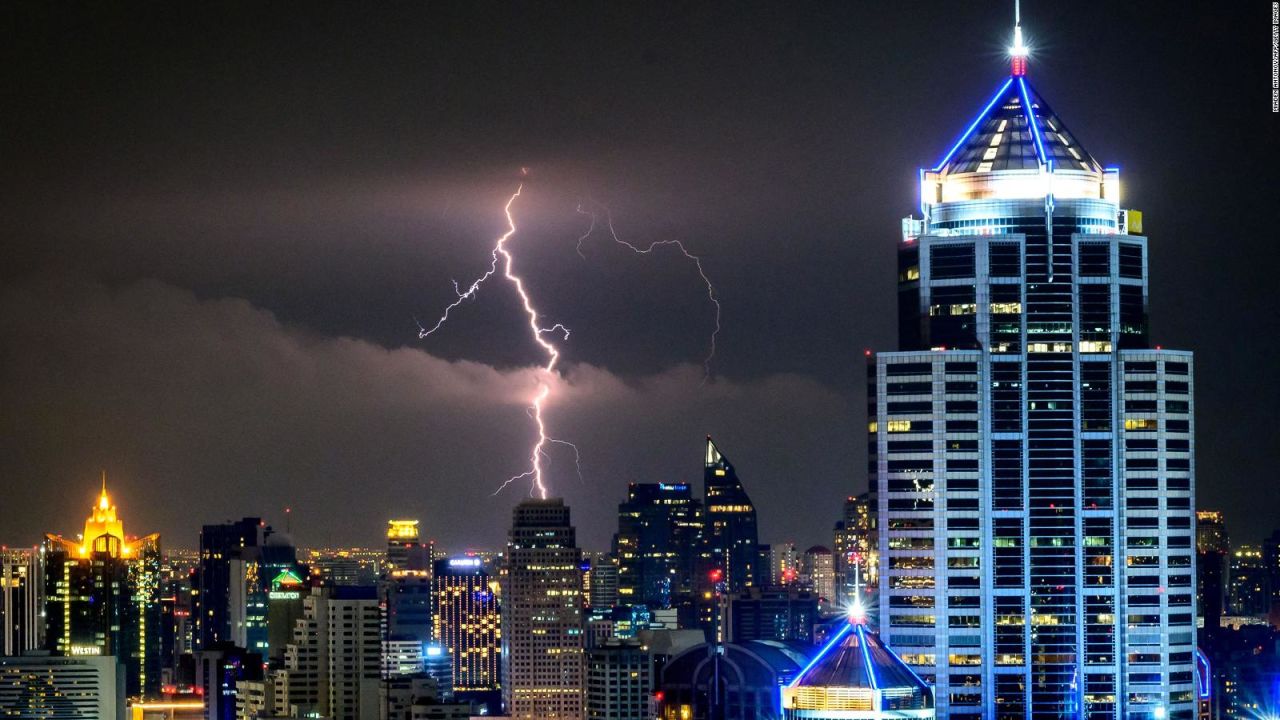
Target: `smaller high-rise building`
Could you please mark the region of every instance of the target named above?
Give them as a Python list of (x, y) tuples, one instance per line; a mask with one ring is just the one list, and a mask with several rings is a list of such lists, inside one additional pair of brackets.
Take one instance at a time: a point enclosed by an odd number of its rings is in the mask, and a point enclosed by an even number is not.
[(614, 539), (614, 554), (617, 559), (619, 601), (626, 605), (642, 604), (654, 607), (671, 607), (693, 594), (703, 536), (703, 504), (693, 497), (691, 486), (685, 483), (631, 483), (628, 487), (628, 499), (618, 506), (618, 531)]
[(794, 542), (781, 542), (768, 545), (769, 570), (768, 574), (770, 587), (782, 587), (796, 584), (800, 581), (801, 569), (800, 555)]
[(1271, 589), (1262, 550), (1259, 546), (1251, 544), (1242, 544), (1230, 554), (1230, 613), (1235, 616), (1264, 617), (1269, 614), (1271, 603)]
[(421, 540), (419, 528), (419, 521), (415, 519), (388, 520), (387, 537), (387, 553), (385, 570), (388, 574), (402, 570), (430, 572), (433, 559), (434, 547), (432, 542)]
[(841, 607), (853, 606), (855, 599), (865, 603), (877, 591), (878, 575), (878, 562), (875, 505), (870, 492), (845, 498), (842, 519), (835, 524), (833, 553), (836, 603)]
[(51, 720), (65, 718), (83, 718), (95, 720), (125, 720), (125, 682), (123, 668), (114, 656), (86, 656), (68, 657), (27, 655), (18, 657), (0, 657), (0, 717), (22, 720)]
[(196, 582), (196, 648), (203, 648), (225, 643), (246, 647), (249, 643), (247, 635), (251, 615), (256, 627), (265, 627), (265, 618), (260, 617), (257, 610), (265, 611), (265, 602), (260, 604), (255, 591), (260, 569), (258, 549), (263, 545), (266, 526), (259, 517), (246, 517), (238, 521), (203, 526), (200, 534), (199, 563)]
[(619, 604), (619, 580), (620, 570), (615, 554), (601, 552), (586, 553), (583, 565), (583, 590), (587, 608), (610, 608)]
[(1197, 597), (1197, 606), (1204, 621), (1204, 627), (1210, 629), (1219, 628), (1226, 605), (1228, 585), (1227, 576), (1230, 553), (1229, 539), (1222, 512), (1205, 510), (1196, 512), (1197, 531), (1196, 535)]
[(415, 641), (420, 644), (433, 640), (432, 601), (433, 586), (430, 570), (395, 569), (388, 573), (381, 584), (386, 609), (387, 639), (402, 641)]
[(381, 650), (380, 611), (377, 590), (371, 586), (315, 587), (304, 599), (302, 617), (296, 621), (293, 640), (287, 647), (282, 677), (287, 688), (284, 693), (277, 691), (277, 703), (297, 708), (298, 713), (305, 716), (311, 713), (334, 720), (374, 720), (378, 717)]
[(806, 585), (811, 588), (818, 598), (820, 604), (824, 607), (833, 605), (835, 596), (835, 581), (834, 560), (832, 552), (829, 548), (818, 545), (807, 549), (804, 555), (802, 569), (802, 575)]
[(434, 565), (432, 597), (433, 607), (433, 637), (451, 663), (450, 683), (457, 697), (483, 702), (498, 711), (496, 696), (502, 690), (501, 649), (502, 631), (497, 578), (487, 573), (481, 558), (462, 556), (436, 561)]
[(731, 593), (721, 597), (720, 629), (716, 636), (727, 642), (741, 643), (756, 640), (813, 642), (814, 628), (820, 619), (818, 594), (796, 585), (782, 588), (750, 588), (738, 593)]
[(760, 584), (765, 575), (758, 562), (758, 536), (756, 511), (733, 466), (708, 435), (706, 441), (704, 463), (706, 538), (712, 568), (721, 571), (726, 590), (730, 592)]
[(39, 553), (38, 549), (0, 549), (0, 656), (15, 656), (42, 646), (43, 621), (41, 614), (43, 599), (43, 583)]
[(503, 693), (505, 713), (516, 718), (576, 720), (582, 717), (584, 631), (581, 591), (581, 557), (568, 507), (559, 499), (530, 499), (516, 506), (508, 543), (506, 584), (503, 590), (502, 629)]
[(240, 706), (248, 701), (239, 699), (248, 692), (243, 684), (250, 682), (263, 682), (264, 678), (262, 656), (226, 642), (222, 642), (209, 646), (194, 652), (195, 683), (204, 706), (203, 710), (205, 720), (237, 720)]
[(588, 651), (586, 660), (585, 720), (651, 720), (653, 716), (652, 698), (653, 684), (651, 658), (641, 642), (635, 639), (611, 639)]

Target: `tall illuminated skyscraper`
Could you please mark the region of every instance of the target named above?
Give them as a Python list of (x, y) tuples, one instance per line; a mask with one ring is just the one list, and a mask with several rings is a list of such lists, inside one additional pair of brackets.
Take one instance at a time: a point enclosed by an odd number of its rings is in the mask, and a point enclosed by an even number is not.
[(487, 573), (480, 559), (472, 557), (456, 557), (435, 562), (432, 583), (432, 615), (435, 641), (447, 652), (452, 664), (452, 684), (459, 697), (484, 701), (489, 693), (497, 693), (501, 688), (501, 619), (497, 594), (497, 579)]
[(899, 249), (899, 350), (869, 358), (870, 433), (882, 572), (878, 606), (883, 639), (935, 685), (940, 718), (1192, 718), (1195, 711), (1195, 612), (1192, 354), (1150, 347), (1147, 332), (1147, 248), (1139, 213), (1121, 208), (1119, 169), (1099, 165), (1031, 85), (1020, 28), (1015, 33), (1012, 71), (935, 166), (920, 173), (922, 219), (905, 219)]
[(45, 646), (54, 654), (68, 656), (115, 655), (124, 667), (125, 689), (130, 698), (156, 694), (160, 688), (161, 626), (160, 596), (161, 558), (159, 534), (152, 534), (141, 538), (125, 536), (122, 522), (107, 493), (104, 473), (102, 490), (87, 519), (79, 541), (52, 534), (45, 537)]
[(767, 571), (760, 566), (756, 511), (733, 466), (708, 435), (706, 442), (704, 464), (706, 538), (712, 566), (722, 572), (727, 591), (733, 592), (758, 584), (767, 576)]
[(508, 544), (506, 584), (503, 588), (502, 633), (503, 695), (506, 714), (516, 718), (579, 720), (583, 710), (584, 648), (581, 559), (568, 507), (559, 499), (530, 499), (516, 506)]

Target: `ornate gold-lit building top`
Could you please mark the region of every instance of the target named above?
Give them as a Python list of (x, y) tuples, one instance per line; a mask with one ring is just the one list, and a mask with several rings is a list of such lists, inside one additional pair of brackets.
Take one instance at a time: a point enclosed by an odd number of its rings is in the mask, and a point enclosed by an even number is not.
[(404, 540), (415, 541), (419, 540), (418, 520), (401, 520), (393, 519), (388, 521), (387, 536), (388, 540)]
[(94, 552), (106, 552), (113, 557), (130, 557), (135, 555), (137, 551), (143, 544), (157, 539), (158, 535), (154, 534), (141, 538), (128, 538), (123, 531), (123, 523), (118, 514), (117, 507), (112, 504), (106, 488), (106, 475), (105, 470), (102, 475), (102, 486), (98, 498), (85, 522), (83, 533), (79, 542), (56, 535), (46, 535), (50, 544), (66, 551), (74, 557), (88, 557)]

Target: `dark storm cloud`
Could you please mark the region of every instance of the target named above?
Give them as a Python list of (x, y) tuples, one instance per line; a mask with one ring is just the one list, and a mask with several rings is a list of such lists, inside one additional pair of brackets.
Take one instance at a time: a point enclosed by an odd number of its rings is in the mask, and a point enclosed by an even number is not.
[[(472, 361), (446, 361), (414, 349), (389, 350), (354, 338), (321, 336), (284, 325), (269, 313), (238, 299), (199, 300), (188, 291), (150, 280), (114, 289), (81, 280), (41, 278), (0, 293), (0, 329), (12, 344), (0, 359), (0, 380), (7, 389), (0, 450), (7, 472), (5, 541), (30, 542), (45, 531), (73, 532), (92, 500), (99, 465), (113, 474), (112, 488), (134, 531), (159, 529), (175, 546), (194, 544), (196, 524), (255, 513), (280, 522), (284, 506), (292, 506), (295, 532), (303, 542), (368, 542), (391, 514), (419, 516), (431, 534), (451, 547), (500, 544), (512, 504), (529, 486), (520, 482), (496, 498), (489, 494), (525, 465), (531, 428), (524, 410), (537, 382), (531, 369), (500, 370)], [(605, 547), (613, 518), (607, 512), (624, 494), (627, 481), (699, 479), (700, 433), (714, 430), (770, 511), (763, 523), (778, 532), (803, 530), (785, 510), (830, 502), (817, 478), (847, 479), (849, 454), (839, 449), (850, 428), (828, 426), (828, 418), (848, 415), (842, 399), (812, 380), (782, 374), (744, 383), (717, 381), (701, 387), (701, 368), (681, 365), (659, 375), (626, 379), (588, 365), (570, 366), (547, 408), (555, 433), (581, 447), (583, 479), (578, 480), (569, 451), (552, 448), (551, 485), (575, 507), (579, 527), (593, 547)], [(9, 512), (9, 508), (45, 508), (41, 513)]]
[[(164, 489), (146, 524), (193, 539), (195, 523), (295, 504), (303, 536), (373, 542), (384, 515), (403, 507), (447, 525), (460, 508), (485, 507), (491, 543), (513, 499), (485, 505), (486, 483), (520, 465), (526, 434), (518, 402), (498, 402), (534, 358), (508, 290), (491, 287), (440, 335), (419, 344), (414, 323), (452, 300), (450, 281), (482, 272), (520, 166), (533, 168), (519, 211), (518, 260), (548, 318), (574, 328), (565, 350), (573, 388), (598, 387), (598, 400), (564, 408), (565, 434), (584, 443), (588, 483), (559, 479), (598, 545), (626, 480), (693, 479), (701, 434), (717, 432), (764, 510), (765, 538), (826, 542), (842, 496), (865, 488), (862, 350), (895, 347), (895, 247), (898, 219), (916, 210), (916, 168), (938, 158), (1003, 76), (1009, 4), (936, 1), (899, 3), (422, 3), (289, 7), (279, 4), (10, 4), (0, 50), (0, 236), (6, 319), (0, 416), (0, 542), (30, 542), (30, 532), (79, 522), (83, 485), (105, 464), (130, 483)], [(1151, 305), (1154, 342), (1197, 351), (1199, 505), (1226, 509), (1233, 532), (1248, 539), (1272, 530), (1280, 498), (1264, 489), (1278, 461), (1277, 387), (1270, 377), (1280, 335), (1271, 289), (1276, 116), (1269, 112), (1269, 3), (1028, 2), (1024, 5), (1033, 83), (1098, 160), (1123, 167), (1125, 203), (1144, 210), (1151, 243)], [(678, 238), (702, 256), (725, 309), (714, 385), (694, 390), (712, 321), (697, 273), (671, 253), (637, 258), (598, 232), (574, 253), (588, 220), (574, 211), (586, 196), (611, 206), (619, 233), (639, 244)], [(437, 396), (440, 373), (471, 400)], [(235, 343), (212, 344), (209, 327)]]

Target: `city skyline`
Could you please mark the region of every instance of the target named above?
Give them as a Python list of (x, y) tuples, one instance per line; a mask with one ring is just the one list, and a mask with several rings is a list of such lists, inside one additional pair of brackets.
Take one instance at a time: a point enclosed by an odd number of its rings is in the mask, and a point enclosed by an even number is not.
[[(8, 263), (0, 275), (0, 325), (12, 350), (0, 358), (0, 473), (7, 479), (0, 543), (30, 547), (46, 532), (74, 531), (102, 467), (134, 525), (159, 531), (171, 547), (195, 547), (199, 525), (254, 515), (294, 529), (303, 545), (376, 544), (386, 519), (408, 514), (445, 547), (499, 547), (522, 488), (488, 497), (526, 458), (528, 429), (516, 392), (538, 355), (510, 338), (511, 296), (497, 288), (462, 308), (467, 317), (436, 345), (417, 342), (413, 320), (447, 301), (450, 277), (468, 278), (501, 224), (501, 202), (530, 166), (523, 249), (552, 318), (574, 326), (561, 431), (583, 449), (584, 483), (558, 463), (552, 491), (572, 505), (584, 548), (605, 549), (614, 508), (631, 482), (697, 482), (699, 438), (709, 433), (725, 443), (758, 507), (762, 541), (824, 542), (845, 498), (866, 490), (861, 351), (893, 348), (892, 277), (896, 218), (914, 209), (914, 167), (930, 163), (1001, 67), (1008, 8), (929, 5), (933, 20), (916, 25), (905, 7), (675, 14), (659, 9), (529, 15), (453, 10), (447, 20), (480, 16), (496, 22), (496, 40), (443, 42), (420, 58), (407, 31), (438, 17), (406, 17), (402, 31), (365, 18), (341, 32), (319, 20), (279, 51), (280, 69), (256, 77), (247, 71), (278, 48), (225, 17), (209, 39), (178, 52), (174, 70), (148, 64), (175, 48), (139, 34), (126, 10), (107, 11), (52, 63), (37, 68), (34, 40), (49, 40), (56, 23), (33, 8), (21, 9), (30, 44), (17, 43), (20, 111), (4, 121), (27, 140), (3, 172)], [(1279, 502), (1256, 489), (1276, 460), (1265, 364), (1279, 335), (1262, 294), (1266, 230), (1257, 211), (1275, 199), (1263, 182), (1266, 153), (1235, 153), (1220, 118), (1238, 117), (1248, 138), (1275, 131), (1263, 111), (1266, 77), (1239, 36), (1265, 24), (1242, 7), (1172, 14), (1161, 4), (1055, 7), (1035, 2), (1025, 9), (1038, 89), (1056, 100), (1092, 151), (1123, 166), (1127, 204), (1146, 212), (1152, 238), (1152, 344), (1197, 350), (1200, 377), (1227, 378), (1198, 397), (1201, 428), (1248, 427), (1249, 433), (1205, 432), (1199, 440), (1200, 507), (1223, 510), (1237, 539), (1265, 537)], [(678, 258), (617, 253), (597, 228), (578, 258), (573, 248), (589, 224), (575, 209), (587, 196), (610, 206), (618, 234), (640, 240), (682, 239), (701, 254), (726, 307), (712, 382), (699, 387), (708, 323), (702, 286)], [(292, 93), (289, 72), (321, 59), (312, 43), (353, 51), (352, 62)], [(244, 44), (246, 51), (204, 100), (192, 96), (189, 78), (218, 79), (208, 55)], [(523, 56), (565, 71), (545, 108)], [(1206, 56), (1240, 57), (1240, 70), (1226, 74), (1168, 40), (1190, 36)], [(71, 97), (75, 70), (96, 63), (103, 82), (95, 92)], [(654, 111), (626, 102), (628, 80), (664, 99)], [(525, 20), (546, 40), (503, 55)], [(829, 507), (816, 524), (787, 508)], [(1096, 53), (1074, 51), (1084, 32), (1096, 32)], [(192, 17), (181, 13), (151, 22), (183, 29)], [(359, 51), (382, 31), (386, 55)], [(52, 124), (36, 107), (70, 109)], [(382, 118), (422, 116), (403, 128)], [(479, 507), (482, 523), (454, 520)], [(287, 19), (264, 17), (268, 36)], [(422, 96), (450, 99), (447, 113)], [(142, 58), (119, 49), (133, 38)]]

